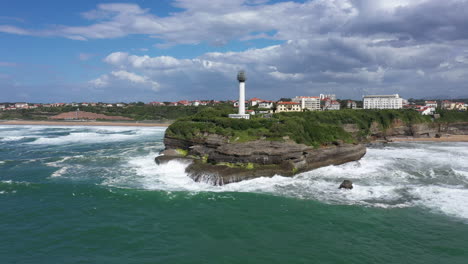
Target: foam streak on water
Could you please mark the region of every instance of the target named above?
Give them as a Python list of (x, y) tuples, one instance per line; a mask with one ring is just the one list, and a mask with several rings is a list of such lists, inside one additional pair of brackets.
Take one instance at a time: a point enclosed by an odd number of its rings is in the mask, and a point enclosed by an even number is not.
[[(276, 195), (317, 200), (332, 204), (343, 204), (392, 208), (419, 206), (449, 215), (468, 219), (468, 180), (467, 143), (395, 143), (382, 148), (369, 148), (367, 154), (362, 160), (338, 166), (329, 166), (298, 175), (292, 178), (278, 175), (271, 178), (266, 177), (220, 186), (213, 186), (203, 183), (194, 183), (184, 172), (186, 165), (175, 161), (159, 166), (153, 163), (154, 155), (133, 157), (129, 159), (127, 166), (135, 173), (125, 177), (119, 177), (107, 180), (102, 183), (114, 186), (126, 186), (131, 185), (135, 187), (153, 190), (184, 191), (241, 192), (253, 192), (270, 193)], [(350, 191), (337, 188), (344, 179), (351, 179), (354, 183), (354, 189)]]
[[(291, 177), (276, 176), (271, 178), (266, 177), (220, 186), (214, 186), (204, 183), (195, 183), (185, 172), (186, 164), (174, 161), (159, 166), (155, 164), (154, 158), (164, 147), (162, 143), (164, 128), (98, 127), (7, 126), (0, 126), (0, 171), (4, 172), (0, 177), (1, 181), (28, 182), (63, 182), (92, 184), (122, 188), (170, 191), (206, 192), (256, 192), (303, 199), (317, 200), (325, 203), (388, 208), (419, 207), (459, 218), (468, 219), (468, 143), (393, 143), (386, 146), (369, 148), (365, 157), (359, 161), (337, 166), (329, 166)], [(51, 172), (45, 179), (39, 179), (22, 172), (33, 167)], [(345, 178), (354, 181), (354, 190), (338, 190), (339, 185)]]

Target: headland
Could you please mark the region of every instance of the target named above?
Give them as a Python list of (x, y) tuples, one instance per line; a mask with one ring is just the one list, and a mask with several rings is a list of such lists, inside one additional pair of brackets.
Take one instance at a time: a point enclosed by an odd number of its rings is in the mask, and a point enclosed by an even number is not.
[(156, 163), (162, 163), (175, 159), (183, 159), (191, 162), (186, 171), (196, 181), (203, 181), (218, 185), (264, 176), (270, 177), (275, 175), (292, 176), (302, 172), (329, 165), (336, 165), (358, 160), (366, 154), (366, 144), (373, 142), (388, 142), (400, 139), (437, 140), (466, 138), (468, 134), (468, 122), (452, 119), (448, 121), (443, 118), (435, 121), (412, 110), (357, 110), (286, 113), (276, 114), (268, 118), (255, 118), (248, 120), (227, 118), (228, 114), (211, 108), (190, 117), (180, 119), (167, 128), (164, 140), (166, 150), (156, 158)]

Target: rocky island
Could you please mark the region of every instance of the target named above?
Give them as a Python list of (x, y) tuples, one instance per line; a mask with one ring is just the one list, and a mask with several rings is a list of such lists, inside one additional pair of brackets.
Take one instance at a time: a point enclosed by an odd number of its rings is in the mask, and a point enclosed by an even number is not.
[(376, 140), (386, 140), (394, 136), (427, 137), (435, 137), (445, 134), (468, 134), (468, 122), (434, 122), (430, 117), (422, 116), (411, 110), (359, 110), (289, 113), (276, 114), (269, 118), (256, 118), (248, 120), (227, 118), (229, 111), (208, 109), (190, 117), (180, 119), (167, 128), (164, 140), (165, 148), (161, 156), (155, 157), (158, 164), (176, 159), (189, 161), (190, 165), (186, 168), (186, 172), (196, 181), (208, 182), (217, 185), (221, 185), (264, 176), (270, 177), (275, 175), (290, 176), (324, 166), (341, 164), (361, 159), (366, 154), (366, 144)]

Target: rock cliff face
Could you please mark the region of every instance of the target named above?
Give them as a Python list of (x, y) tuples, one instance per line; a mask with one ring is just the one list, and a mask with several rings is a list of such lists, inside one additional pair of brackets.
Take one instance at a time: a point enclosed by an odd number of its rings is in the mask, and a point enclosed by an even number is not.
[[(404, 137), (427, 138), (433, 138), (437, 136), (452, 135), (468, 135), (468, 122), (444, 123), (430, 123), (410, 124), (406, 124), (400, 120), (396, 120), (386, 129), (382, 129), (376, 121), (371, 125), (370, 132), (370, 140), (385, 139), (392, 137)], [(344, 130), (355, 135), (360, 131), (356, 125), (352, 124), (343, 125)]]
[[(258, 177), (266, 176), (270, 177), (276, 175), (291, 176), (298, 173), (324, 166), (341, 164), (351, 161), (359, 160), (367, 152), (364, 144), (345, 144), (340, 142), (316, 149), (303, 144), (298, 144), (290, 140), (280, 141), (257, 140), (243, 143), (229, 143), (227, 138), (212, 134), (206, 136), (204, 140), (188, 141), (172, 138), (166, 136), (164, 140), (166, 148), (162, 156), (156, 157), (156, 162), (161, 163), (175, 158), (192, 159), (192, 164), (188, 166), (186, 170), (195, 181), (202, 181), (220, 185)], [(188, 153), (180, 153), (174, 149), (186, 149)]]

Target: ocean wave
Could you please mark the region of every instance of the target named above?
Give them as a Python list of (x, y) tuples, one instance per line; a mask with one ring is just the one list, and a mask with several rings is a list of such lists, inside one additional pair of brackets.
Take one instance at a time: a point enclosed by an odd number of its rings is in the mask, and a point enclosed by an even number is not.
[[(462, 180), (456, 175), (468, 175), (468, 170), (465, 163), (459, 162), (457, 158), (464, 155), (464, 150), (456, 147), (444, 146), (447, 151), (440, 151), (441, 148), (429, 148), (424, 145), (408, 145), (399, 144), (380, 149), (369, 149), (367, 154), (362, 160), (337, 166), (329, 166), (300, 174), (294, 177), (285, 177), (278, 175), (271, 177), (262, 177), (222, 186), (213, 186), (209, 184), (195, 182), (185, 173), (186, 163), (175, 161), (171, 161), (163, 165), (156, 165), (154, 161), (155, 153), (143, 156), (129, 157), (125, 167), (126, 171), (123, 175), (107, 178), (101, 183), (104, 185), (127, 188), (138, 188), (150, 190), (200, 192), (249, 192), (264, 193), (301, 199), (310, 199), (332, 204), (340, 204), (390, 208), (399, 208), (413, 206), (424, 207), (436, 212), (441, 212), (448, 215), (468, 219), (468, 191), (464, 176)], [(337, 187), (345, 179), (351, 179), (354, 183), (354, 190), (341, 190)], [(447, 177), (451, 178), (452, 184), (447, 184)]]
[[(54, 168), (47, 180), (71, 180), (91, 182), (112, 187), (176, 192), (180, 191), (192, 193), (205, 192), (242, 192), (263, 193), (280, 196), (314, 200), (326, 203), (388, 208), (397, 208), (414, 206), (456, 217), (468, 219), (468, 164), (466, 160), (468, 149), (468, 143), (433, 143), (411, 142), (393, 143), (381, 148), (370, 148), (362, 160), (337, 166), (328, 166), (290, 177), (278, 175), (271, 177), (262, 177), (222, 186), (213, 186), (207, 183), (194, 182), (185, 172), (187, 163), (172, 161), (159, 166), (153, 161), (159, 150), (163, 148), (162, 140), (165, 128), (97, 127), (27, 127), (17, 131), (0, 127), (0, 138), (11, 140), (9, 144), (16, 144), (26, 150), (17, 158), (23, 160), (25, 152), (37, 159), (33, 154), (37, 150), (44, 165)], [(354, 190), (339, 190), (338, 187), (344, 179), (351, 179), (354, 184)], [(133, 142), (129, 144), (112, 144), (105, 146), (96, 144), (107, 142)], [(23, 137), (34, 137), (35, 141), (26, 143)], [(55, 148), (62, 145), (67, 146), (54, 152)], [(85, 147), (78, 144), (90, 144)], [(7, 164), (4, 159), (0, 164)]]
[(28, 138), (29, 138), (31, 137), (23, 136), (8, 136), (0, 138), (0, 141), (5, 142), (18, 141)]
[(48, 145), (56, 145), (82, 143), (94, 143), (107, 142), (126, 141), (149, 136), (160, 136), (161, 138), (166, 128), (162, 127), (135, 127), (103, 126), (20, 126), (21, 129), (9, 127), (5, 127), (0, 126), (0, 141), (9, 142), (20, 141), (29, 138), (36, 140), (25, 144)]
[(140, 138), (159, 134), (162, 132), (159, 130), (127, 130), (119, 132), (111, 132), (114, 130), (96, 130), (98, 131), (82, 132), (73, 132), (66, 135), (54, 137), (41, 137), (32, 142), (29, 142), (29, 144), (42, 145), (60, 145), (81, 143), (105, 143), (123, 141), (129, 141)]

